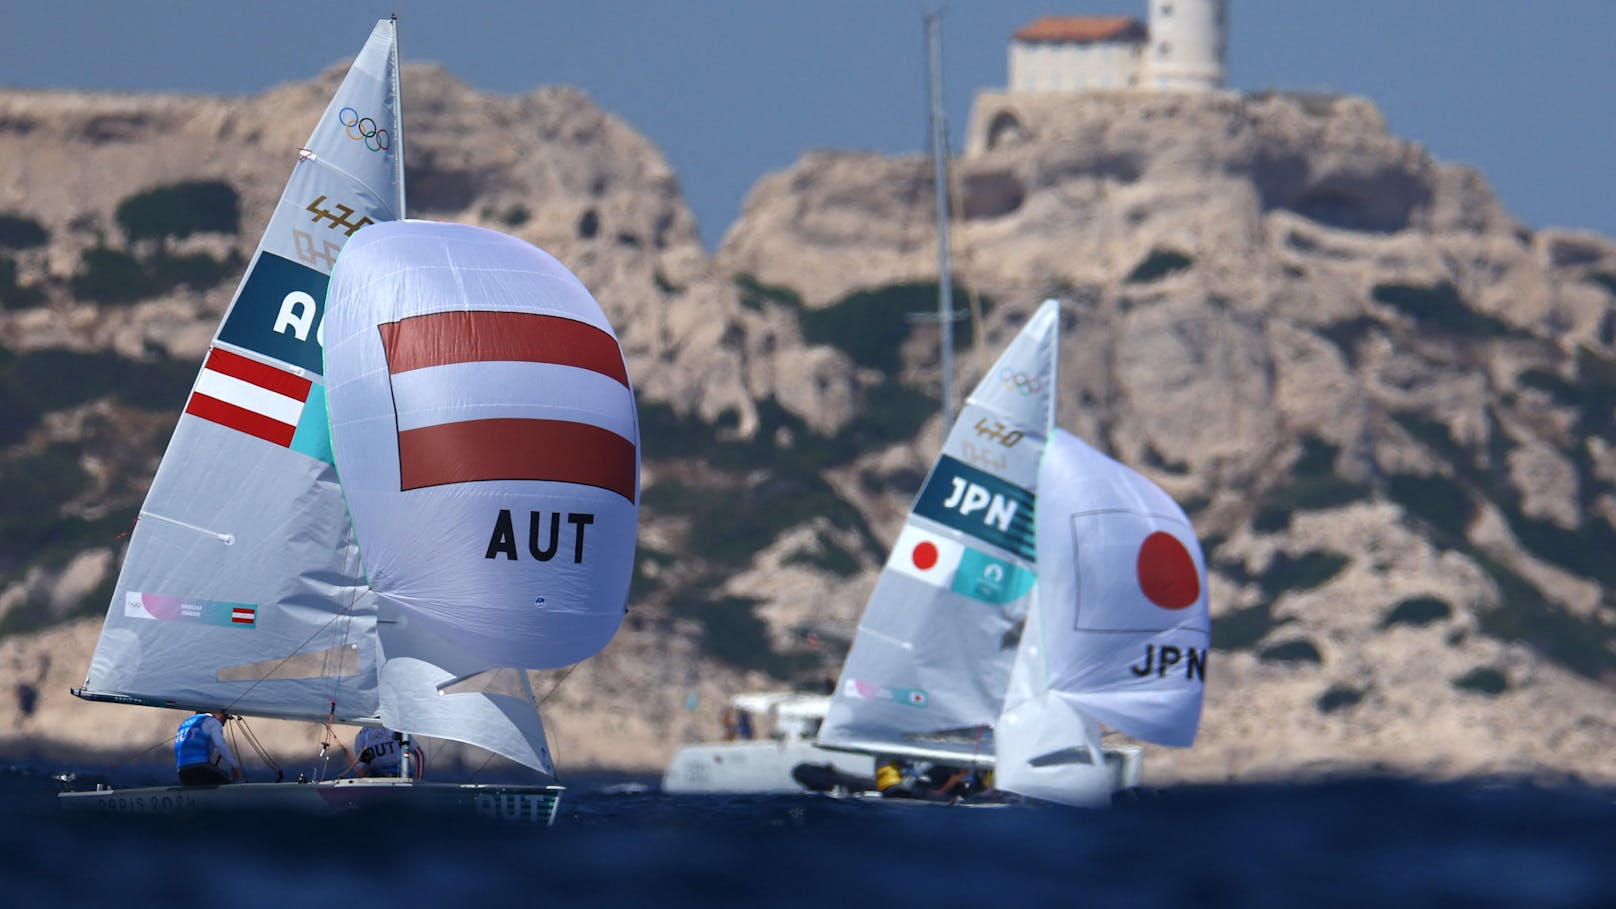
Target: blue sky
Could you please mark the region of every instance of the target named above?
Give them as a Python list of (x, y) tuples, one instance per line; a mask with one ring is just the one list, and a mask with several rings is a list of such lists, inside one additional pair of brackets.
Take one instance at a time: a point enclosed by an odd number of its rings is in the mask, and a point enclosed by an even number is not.
[[(785, 168), (811, 147), (919, 152), (926, 138), (922, 13), (942, 4), (950, 133), (957, 148), (974, 92), (1005, 84), (1005, 46), (1014, 29), (1045, 13), (1144, 15), (1145, 0), (493, 0), (346, 2), (287, 0), (269, 3), (138, 0), (46, 3), (0, 0), (0, 86), (244, 94), (309, 77), (357, 52), (375, 19), (397, 11), (405, 59), (435, 61), (477, 88), (511, 94), (558, 82), (577, 86), (654, 141), (672, 161), (710, 247), (737, 216), (746, 191), (764, 174)], [(1231, 0), (1230, 82), (1235, 88), (1331, 90), (1368, 96), (1379, 104), (1395, 134), (1421, 142), (1442, 160), (1469, 162), (1482, 170), (1513, 214), (1531, 227), (1566, 226), (1616, 234), (1616, 0), (1338, 0)]]

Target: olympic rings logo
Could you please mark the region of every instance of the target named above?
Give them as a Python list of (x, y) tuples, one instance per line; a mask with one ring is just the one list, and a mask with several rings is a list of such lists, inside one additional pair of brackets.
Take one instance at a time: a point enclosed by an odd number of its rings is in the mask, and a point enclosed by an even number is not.
[(339, 113), (339, 122), (345, 127), (349, 138), (356, 141), (362, 141), (368, 149), (374, 152), (384, 151), (390, 149), (390, 135), (385, 128), (378, 127), (373, 118), (361, 117), (353, 107), (345, 107)]
[(1045, 384), (1043, 377), (1029, 376), (1020, 372), (1013, 371), (1007, 367), (1000, 372), (1000, 378), (1005, 388), (1025, 397), (1042, 393)]

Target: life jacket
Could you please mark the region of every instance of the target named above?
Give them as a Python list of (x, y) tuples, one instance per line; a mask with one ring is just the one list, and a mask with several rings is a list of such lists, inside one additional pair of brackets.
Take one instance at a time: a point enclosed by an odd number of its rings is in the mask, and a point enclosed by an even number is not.
[(180, 725), (175, 738), (175, 749), (176, 767), (184, 767), (199, 764), (207, 764), (212, 762), (212, 743), (209, 735), (204, 726), (204, 721), (211, 718), (209, 714), (197, 714), (188, 718)]
[(895, 762), (882, 762), (877, 769), (875, 779), (877, 791), (885, 791), (902, 782), (902, 775)]

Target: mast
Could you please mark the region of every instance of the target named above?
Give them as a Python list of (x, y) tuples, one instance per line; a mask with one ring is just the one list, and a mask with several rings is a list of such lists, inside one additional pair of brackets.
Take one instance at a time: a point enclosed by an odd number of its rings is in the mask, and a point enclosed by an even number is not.
[(942, 78), (941, 11), (931, 11), (925, 17), (928, 51), (930, 145), (933, 159), (938, 247), (938, 317), (940, 329), (940, 356), (942, 410), (944, 431), (953, 424), (953, 310), (950, 264), (947, 164), (948, 142)]

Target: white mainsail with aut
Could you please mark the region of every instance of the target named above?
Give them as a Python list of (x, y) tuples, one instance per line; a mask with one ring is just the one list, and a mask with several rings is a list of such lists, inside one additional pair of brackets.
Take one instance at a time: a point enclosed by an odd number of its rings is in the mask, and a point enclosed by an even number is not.
[(1113, 771), (1106, 766), (1100, 743), (1101, 723), (1134, 737), (1159, 744), (1188, 747), (1194, 741), (1201, 711), (1210, 628), (1204, 559), (1193, 529), (1180, 507), (1154, 483), (1062, 430), (1053, 432), (1039, 470), (1037, 531), (1038, 587), (1020, 641), (1003, 710), (995, 727), (997, 787), (1031, 797), (1077, 805), (1107, 805), (1114, 787)]
[(1035, 583), (1034, 510), (1039, 459), (1054, 418), (1059, 305), (1049, 300), (1038, 309), (968, 398), (918, 496), (865, 609), (818, 740), (825, 747), (959, 764), (992, 763), (991, 727), (1000, 712), (1019, 633)]
[(359, 643), (374, 633), (375, 609), (363, 600), (364, 576), (329, 445), (320, 337), (328, 277), (340, 249), (363, 226), (403, 217), (404, 199), (396, 24), (380, 21), (309, 137), (211, 346), (140, 513), (81, 697), (180, 708), (226, 707), (239, 714), (344, 721), (377, 715), (375, 654)]

